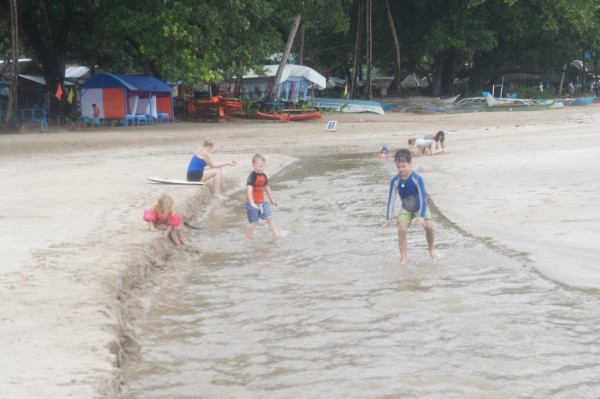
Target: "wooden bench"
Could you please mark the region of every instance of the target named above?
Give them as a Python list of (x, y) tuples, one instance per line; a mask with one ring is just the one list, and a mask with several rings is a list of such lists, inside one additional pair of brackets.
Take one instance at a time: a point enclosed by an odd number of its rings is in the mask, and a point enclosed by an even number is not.
[(48, 124), (46, 112), (44, 109), (17, 109), (15, 112), (15, 119), (22, 123), (40, 123), (42, 130), (48, 130)]

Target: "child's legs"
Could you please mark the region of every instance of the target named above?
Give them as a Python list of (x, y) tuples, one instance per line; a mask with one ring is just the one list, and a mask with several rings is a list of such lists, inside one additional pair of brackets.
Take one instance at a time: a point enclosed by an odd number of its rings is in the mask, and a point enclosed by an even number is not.
[(404, 221), (400, 221), (398, 225), (398, 243), (401, 260), (401, 263), (406, 263), (407, 259), (407, 232), (409, 224)]
[(434, 140), (429, 140), (429, 144), (428, 149), (430, 155), (434, 155), (436, 152), (436, 141)]
[(439, 259), (439, 258), (434, 249), (434, 232), (433, 223), (430, 214), (429, 209), (427, 209), (425, 217), (424, 227), (428, 248), (429, 253), (434, 261)]
[(179, 228), (178, 228), (174, 230), (174, 231), (179, 241), (182, 245), (184, 245), (186, 244), (186, 240), (182, 230)]
[(275, 237), (279, 237), (280, 235), (280, 234), (275, 223), (275, 222), (272, 217), (269, 217), (265, 219), (270, 229)]
[(172, 242), (177, 246), (181, 246), (183, 245), (180, 241), (176, 229), (172, 229), (168, 235)]
[(214, 193), (215, 195), (219, 195), (221, 194), (221, 190), (222, 172), (220, 168), (216, 168), (212, 169), (208, 169), (204, 171), (203, 177), (202, 181), (206, 182), (207, 181), (213, 178), (214, 178)]
[(249, 223), (247, 227), (244, 238), (248, 240), (250, 240), (252, 237), (253, 232), (256, 226), (256, 223)]
[(247, 216), (248, 224), (245, 234), (245, 239), (249, 240), (250, 239), (258, 221), (260, 220), (259, 214), (259, 210), (252, 207), (249, 201), (245, 201), (245, 208), (247, 212)]
[(424, 226), (425, 233), (429, 251), (430, 253), (433, 251), (434, 247), (434, 233), (433, 224), (431, 220), (432, 219), (425, 219)]
[(407, 232), (411, 222), (415, 215), (414, 213), (407, 210), (403, 208), (401, 208), (398, 218), (398, 242), (401, 259), (401, 263), (407, 263)]

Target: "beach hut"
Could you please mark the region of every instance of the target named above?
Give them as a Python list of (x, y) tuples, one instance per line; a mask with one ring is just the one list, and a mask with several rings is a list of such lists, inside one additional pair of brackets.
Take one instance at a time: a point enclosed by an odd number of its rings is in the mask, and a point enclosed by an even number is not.
[[(312, 68), (300, 65), (286, 64), (282, 73), (281, 81), (278, 86), (276, 92), (276, 98), (283, 98), (286, 100), (306, 100), (309, 88), (313, 88), (316, 90), (324, 90), (326, 87), (326, 78)], [(262, 74), (252, 71), (243, 76), (243, 83), (241, 93), (241, 99), (264, 99), (265, 95), (269, 92), (273, 84), (274, 77), (276, 76), (278, 65), (266, 65)], [(232, 83), (228, 83), (229, 90), (233, 91), (234, 87)]]
[(88, 80), (82, 87), (81, 94), (81, 113), (82, 117), (93, 119), (93, 104), (97, 104), (100, 110), (100, 119), (128, 119), (132, 120), (135, 115), (147, 116), (146, 120), (151, 120), (150, 116), (155, 119), (173, 119), (173, 88), (160, 80), (150, 76), (128, 75), (118, 75), (105, 73), (96, 75)]

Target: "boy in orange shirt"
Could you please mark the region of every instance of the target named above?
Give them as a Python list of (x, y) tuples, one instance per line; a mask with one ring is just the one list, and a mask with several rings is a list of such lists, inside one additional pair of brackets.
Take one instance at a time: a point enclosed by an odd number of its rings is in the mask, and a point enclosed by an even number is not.
[(261, 219), (265, 219), (275, 237), (280, 237), (280, 234), (272, 217), (268, 203), (264, 199), (265, 191), (271, 203), (277, 207), (277, 202), (272, 196), (267, 177), (264, 172), (266, 167), (266, 159), (260, 154), (255, 154), (252, 160), (253, 172), (248, 176), (245, 207), (247, 211), (247, 217), (249, 224), (245, 233), (245, 239), (250, 240), (257, 223)]

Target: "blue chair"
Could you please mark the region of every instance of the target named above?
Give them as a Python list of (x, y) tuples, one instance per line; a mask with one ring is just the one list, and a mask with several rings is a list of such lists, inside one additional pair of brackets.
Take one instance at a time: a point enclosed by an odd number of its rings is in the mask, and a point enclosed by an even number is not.
[(146, 120), (146, 124), (155, 124), (155, 118), (150, 114), (146, 114), (145, 116)]
[(126, 116), (123, 123), (125, 127), (129, 126), (129, 124), (130, 122), (132, 126), (135, 124), (136, 120), (135, 115), (126, 115)]
[(157, 119), (158, 123), (168, 123), (169, 121), (169, 115), (166, 113), (158, 113), (157, 115)]

